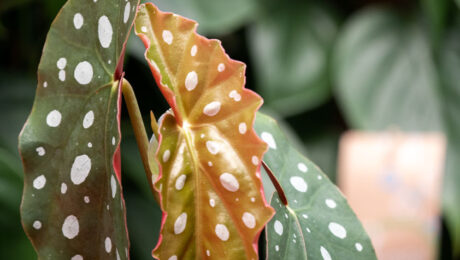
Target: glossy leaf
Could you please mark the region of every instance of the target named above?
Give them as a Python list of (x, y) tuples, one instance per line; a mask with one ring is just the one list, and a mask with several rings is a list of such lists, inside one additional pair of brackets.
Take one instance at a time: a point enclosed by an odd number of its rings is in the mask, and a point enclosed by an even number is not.
[(443, 207), (447, 225), (451, 239), (455, 257), (460, 257), (460, 210), (459, 206), (460, 194), (460, 134), (460, 102), (460, 77), (458, 73), (460, 69), (460, 47), (458, 43), (460, 40), (460, 35), (459, 31), (460, 25), (460, 20), (457, 19), (455, 26), (451, 29), (442, 49), (442, 53), (440, 57), (440, 74), (443, 80), (442, 92), (443, 96), (445, 126), (448, 140), (448, 144), (446, 168), (444, 179), (443, 196)]
[(25, 170), (23, 200), (21, 208), (23, 226), (37, 252), (39, 259), (127, 259), (129, 242), (125, 223), (124, 204), (121, 192), (121, 186), (119, 142), (120, 88), (115, 80), (120, 79), (123, 59), (124, 47), (134, 17), (138, 1), (108, 0), (90, 1), (70, 0), (63, 7), (53, 23), (48, 34), (38, 70), (38, 84), (33, 109), (20, 135), (19, 146)]
[(346, 200), (337, 188), (317, 166), (293, 148), (278, 126), (275, 120), (258, 112), (255, 127), (259, 135), (269, 146), (269, 151), (264, 155), (264, 160), (271, 169), (281, 185), (289, 202), (288, 206), (283, 205), (276, 192), (271, 197), (271, 205), (276, 209), (276, 214), (268, 224), (266, 230), (268, 259), (376, 259), (375, 253), (370, 240), (358, 219), (349, 206)]
[(207, 39), (195, 33), (196, 23), (176, 15), (161, 12), (152, 3), (141, 6), (136, 22), (136, 32), (146, 45), (146, 57), (157, 83), (172, 109), (160, 118), (160, 136), (157, 158), (161, 171), (156, 186), (161, 193), (161, 203), (164, 215), (160, 240), (154, 252), (154, 256), (161, 259), (198, 259), (210, 257), (212, 259), (257, 259), (257, 243), (260, 232), (274, 212), (266, 203), (263, 195), (259, 172), (259, 162), (267, 146), (259, 139), (252, 128), (255, 112), (261, 104), (261, 98), (251, 91), (243, 88), (245, 67), (242, 63), (229, 59), (218, 41)]
[(266, 14), (253, 25), (248, 32), (249, 44), (256, 72), (258, 90), (264, 98), (266, 105), (282, 115), (290, 115), (311, 109), (321, 104), (330, 97), (329, 66), (329, 56), (336, 33), (337, 27), (332, 16), (326, 9), (320, 8), (310, 3), (303, 2), (289, 5), (277, 4), (266, 12)]
[(338, 41), (334, 59), (335, 76), (337, 97), (347, 120), (352, 127), (360, 129), (377, 130), (385, 129), (393, 125), (403, 130), (442, 130), (441, 109), (438, 80), (430, 49), (429, 42), (421, 23), (416, 19), (405, 20), (390, 9), (372, 8), (364, 10), (355, 16), (345, 27)]

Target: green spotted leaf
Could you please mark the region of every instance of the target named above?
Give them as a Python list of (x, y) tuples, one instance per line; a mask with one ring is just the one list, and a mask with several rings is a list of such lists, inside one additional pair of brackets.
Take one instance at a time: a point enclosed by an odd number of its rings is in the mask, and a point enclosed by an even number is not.
[(370, 240), (358, 219), (339, 190), (317, 166), (293, 148), (278, 126), (275, 120), (258, 112), (255, 124), (255, 128), (260, 137), (269, 145), (269, 150), (265, 155), (263, 159), (271, 169), (283, 188), (288, 201), (288, 206), (283, 205), (276, 192), (271, 197), (270, 202), (276, 211), (275, 216), (271, 219), (266, 228), (267, 246), (268, 259), (367, 259), (376, 259), (375, 253)]
[(37, 252), (39, 259), (128, 259), (128, 237), (125, 220), (124, 202), (121, 191), (120, 158), (119, 147), (120, 135), (119, 126), (120, 104), (120, 88), (117, 80), (121, 78), (124, 46), (133, 22), (138, 2), (137, 0), (100, 0), (96, 1), (70, 0), (64, 6), (52, 24), (46, 40), (38, 70), (38, 85), (32, 111), (19, 137), (19, 147), (23, 162), (25, 172), (23, 198), (21, 209), (23, 226)]
[(267, 147), (257, 136), (252, 127), (256, 111), (262, 103), (261, 98), (251, 91), (244, 88), (244, 64), (230, 59), (217, 40), (209, 40), (195, 33), (195, 22), (170, 13), (163, 13), (152, 4), (147, 4), (140, 7), (135, 26), (136, 33), (143, 41), (147, 49), (145, 56), (159, 87), (172, 109), (160, 118), (160, 133), (157, 160), (160, 164), (160, 174), (156, 186), (161, 195), (161, 206), (164, 213), (160, 239), (154, 252), (154, 256), (160, 259), (258, 259), (257, 245), (259, 234), (274, 212), (267, 204), (263, 195), (259, 171), (261, 158)]

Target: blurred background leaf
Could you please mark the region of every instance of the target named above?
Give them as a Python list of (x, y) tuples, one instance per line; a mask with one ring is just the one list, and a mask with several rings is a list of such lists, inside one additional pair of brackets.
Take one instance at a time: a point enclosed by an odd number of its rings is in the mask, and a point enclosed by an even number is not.
[(257, 84), (257, 91), (265, 98), (265, 104), (282, 115), (290, 115), (310, 109), (323, 103), (330, 97), (330, 84), (328, 74), (328, 63), (330, 51), (336, 34), (337, 28), (336, 22), (328, 10), (310, 2), (303, 1), (293, 4), (287, 5), (282, 2), (263, 8), (259, 19), (252, 24), (248, 30), (249, 50), (254, 63), (254, 67)]
[(337, 42), (334, 63), (337, 97), (349, 124), (354, 128), (368, 130), (386, 130), (389, 126), (394, 126), (404, 130), (440, 130), (442, 126), (438, 79), (427, 36), (420, 24), (417, 14), (412, 14), (408, 17), (401, 17), (398, 13), (386, 8), (370, 8), (362, 11), (354, 16), (345, 26)]
[(450, 232), (454, 247), (455, 254), (460, 258), (460, 209), (459, 205), (460, 193), (460, 103), (460, 82), (459, 78), (460, 66), (460, 20), (457, 16), (455, 23), (450, 29), (441, 50), (440, 61), (440, 75), (443, 83), (442, 92), (444, 111), (445, 126), (448, 139), (448, 147), (443, 195), (443, 206), (447, 222), (447, 226)]

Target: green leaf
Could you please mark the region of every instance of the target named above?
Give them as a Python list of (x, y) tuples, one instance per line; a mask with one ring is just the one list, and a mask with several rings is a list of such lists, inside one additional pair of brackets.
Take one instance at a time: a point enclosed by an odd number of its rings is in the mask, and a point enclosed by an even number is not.
[(437, 73), (434, 65), (428, 40), (420, 23), (417, 18), (405, 20), (390, 10), (381, 8), (370, 8), (358, 13), (345, 27), (337, 42), (334, 60), (334, 68), (337, 98), (345, 114), (346, 119), (352, 127), (360, 129), (377, 130), (385, 129), (393, 125), (404, 130), (419, 130), (432, 131), (442, 129), (441, 111)]
[(128, 240), (121, 187), (119, 141), (120, 87), (116, 81), (121, 77), (124, 48), (135, 14), (138, 1), (108, 0), (90, 1), (70, 0), (63, 7), (53, 23), (48, 34), (38, 70), (38, 84), (33, 109), (20, 135), (19, 146), (25, 170), (23, 200), (21, 208), (23, 226), (37, 252), (39, 259), (89, 259), (128, 258)]
[(449, 0), (421, 0), (421, 3), (424, 10), (429, 19), (434, 38), (435, 38), (435, 43), (441, 37), (444, 32), (448, 14), (450, 2)]
[(158, 0), (152, 0), (151, 2), (158, 6), (161, 10), (176, 13), (195, 20), (200, 24), (198, 31), (201, 34), (225, 35), (237, 29), (252, 19), (257, 11), (257, 0), (234, 0), (230, 1), (224, 0), (170, 0), (166, 1)]
[(443, 207), (447, 225), (452, 241), (454, 253), (455, 257), (460, 257), (460, 209), (458, 205), (460, 198), (460, 139), (460, 121), (459, 117), (460, 111), (460, 77), (458, 73), (460, 70), (460, 47), (458, 43), (460, 40), (460, 35), (459, 30), (460, 26), (460, 22), (457, 18), (456, 25), (452, 28), (442, 48), (440, 59), (440, 70), (443, 81), (442, 93), (443, 93), (444, 114), (446, 130), (448, 141), (447, 159), (444, 179), (443, 196)]
[(330, 97), (330, 85), (328, 72), (330, 51), (337, 31), (336, 24), (329, 11), (307, 3), (277, 6), (276, 9), (269, 12), (254, 24), (248, 32), (249, 44), (256, 72), (258, 89), (265, 101), (265, 105), (283, 115), (289, 115), (311, 109), (321, 104)]
[(275, 120), (259, 112), (256, 119), (255, 128), (260, 137), (269, 145), (269, 150), (265, 155), (263, 159), (272, 170), (282, 187), (289, 202), (288, 207), (282, 204), (276, 192), (271, 198), (271, 205), (276, 209), (276, 214), (268, 224), (266, 230), (268, 259), (310, 259), (376, 259), (375, 253), (370, 240), (358, 219), (338, 189), (317, 166), (293, 148), (278, 126)]
[(257, 136), (252, 127), (256, 111), (261, 105), (261, 98), (251, 91), (244, 88), (244, 64), (230, 59), (217, 40), (209, 40), (195, 33), (196, 23), (171, 13), (163, 13), (152, 4), (147, 4), (140, 7), (135, 26), (136, 33), (143, 41), (147, 49), (145, 56), (159, 87), (172, 109), (163, 115), (160, 120), (159, 146), (156, 159), (160, 164), (160, 177), (155, 186), (161, 192), (161, 206), (164, 213), (160, 240), (154, 252), (154, 256), (160, 259), (201, 259), (209, 256), (216, 259), (258, 259), (257, 245), (259, 234), (274, 212), (266, 203), (263, 193), (259, 171), (261, 157), (267, 147)]

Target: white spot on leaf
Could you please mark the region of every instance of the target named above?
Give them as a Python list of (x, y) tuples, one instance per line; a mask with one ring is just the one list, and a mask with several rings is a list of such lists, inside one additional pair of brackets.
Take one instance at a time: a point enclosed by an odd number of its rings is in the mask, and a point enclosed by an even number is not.
[(344, 239), (346, 237), (347, 233), (345, 228), (341, 225), (337, 223), (333, 222), (332, 222), (330, 223), (329, 223), (328, 227), (331, 233), (337, 237), (341, 239)]
[(147, 27), (146, 26), (142, 26), (141, 29), (142, 32), (146, 33), (147, 31)]
[(177, 260), (178, 259), (176, 255), (174, 255), (170, 257), (169, 256), (168, 260)]
[(48, 126), (53, 127), (58, 127), (61, 122), (62, 117), (61, 113), (57, 110), (52, 110), (54, 111), (49, 112), (47, 116), (46, 121), (48, 125)]
[(227, 241), (229, 238), (229, 232), (227, 228), (224, 224), (217, 224), (215, 228), (215, 232), (217, 236), (217, 237), (223, 241)]
[(360, 252), (363, 250), (363, 246), (359, 243), (356, 243), (355, 246), (356, 250)]
[(84, 20), (82, 15), (80, 14), (82, 13), (76, 13), (74, 16), (73, 20), (74, 26), (78, 31), (82, 26), (84, 21)]
[(306, 173), (308, 170), (307, 166), (303, 163), (298, 163), (297, 166), (300, 171)]
[(62, 70), (63, 69), (66, 67), (67, 62), (66, 58), (62, 57), (59, 60), (58, 58), (57, 65), (58, 69)]
[(116, 198), (115, 197), (117, 190), (117, 183), (115, 178), (113, 174), (111, 177), (111, 184), (112, 198)]
[(184, 186), (186, 179), (186, 175), (183, 174), (181, 175), (176, 179), (175, 188), (178, 190), (182, 190)]
[(187, 213), (183, 212), (185, 213), (180, 214), (178, 218), (176, 220), (174, 224), (174, 232), (175, 234), (179, 234), (182, 233), (185, 229), (187, 222)]
[(171, 45), (173, 41), (173, 37), (172, 33), (168, 30), (163, 30), (162, 35), (162, 37), (165, 43), (168, 43), (166, 44)]
[(323, 260), (331, 260), (331, 257), (329, 253), (325, 248), (321, 246), (320, 249), (321, 254), (323, 258)]
[(220, 63), (217, 68), (219, 72), (223, 72), (225, 69), (225, 65), (222, 63)]
[(188, 73), (185, 80), (185, 86), (188, 91), (191, 91), (196, 88), (196, 87), (198, 83), (198, 76), (196, 72), (194, 71), (192, 71)]
[(276, 233), (280, 236), (283, 234), (283, 226), (281, 222), (277, 220), (276, 220), (274, 224), (274, 229)]
[(275, 141), (272, 135), (273, 134), (267, 133), (269, 132), (262, 132), (261, 136), (262, 140), (268, 144), (270, 148), (275, 149), (277, 148), (276, 142)]
[(36, 150), (37, 154), (40, 156), (44, 156), (45, 154), (46, 153), (44, 148), (40, 146), (41, 147), (37, 147)]
[(110, 45), (112, 40), (113, 32), (112, 26), (107, 16), (104, 15), (99, 18), (98, 23), (98, 35), (99, 41), (102, 47), (107, 49)]
[(105, 249), (107, 253), (110, 253), (112, 248), (112, 242), (110, 238), (108, 237), (106, 237), (105, 240)]
[(75, 68), (74, 73), (74, 77), (77, 82), (82, 85), (86, 85), (90, 83), (93, 77), (93, 69), (91, 64), (87, 61), (85, 61), (78, 63), (78, 64)]
[(197, 53), (197, 46), (195, 45), (193, 45), (190, 52), (191, 56), (195, 56)]
[(325, 203), (329, 208), (335, 208), (337, 205), (335, 201), (331, 199), (327, 199), (326, 198)]
[(256, 221), (254, 215), (250, 214), (252, 213), (245, 212), (242, 217), (243, 222), (248, 228), (253, 229), (255, 227)]
[(94, 121), (94, 113), (91, 109), (89, 112), (88, 111), (84, 117), (83, 122), (83, 127), (86, 129), (92, 126), (92, 125)]
[(84, 182), (89, 174), (89, 173), (91, 169), (91, 159), (85, 154), (76, 157), (71, 168), (71, 178), (72, 182), (76, 185), (78, 185)]
[(219, 112), (221, 107), (221, 103), (217, 101), (213, 101), (205, 106), (203, 110), (203, 113), (208, 116), (214, 116)]
[(252, 161), (253, 165), (257, 166), (259, 164), (259, 160), (257, 156), (252, 156)]
[(41, 176), (36, 177), (33, 182), (33, 187), (38, 190), (43, 188), (44, 187), (46, 183), (46, 179), (44, 175), (39, 175)]
[(78, 235), (79, 231), (79, 223), (77, 217), (74, 216), (74, 215), (70, 215), (66, 217), (62, 226), (62, 232), (65, 237), (69, 239), (73, 239), (74, 238)]
[(65, 81), (66, 77), (66, 73), (65, 70), (60, 70), (58, 76), (60, 81)]
[(72, 257), (71, 260), (83, 260), (83, 257), (80, 255), (76, 255)]
[(42, 225), (43, 224), (39, 221), (37, 220), (33, 222), (33, 228), (37, 230), (41, 229)]
[(239, 130), (240, 134), (245, 134), (247, 130), (247, 126), (246, 123), (243, 122), (239, 124)]
[(233, 100), (237, 102), (241, 100), (241, 96), (236, 90), (232, 90), (229, 94), (229, 97), (233, 99)]
[(290, 178), (290, 182), (293, 187), (300, 192), (306, 192), (308, 187), (307, 184), (304, 179), (298, 176), (294, 176)]
[(125, 6), (123, 20), (124, 23), (127, 23), (128, 20), (130, 15), (130, 2), (127, 2), (127, 4)]
[(206, 144), (206, 146), (208, 150), (210, 153), (215, 155), (216, 154), (220, 151), (221, 145), (219, 142), (213, 141), (207, 141)]
[(67, 190), (67, 184), (65, 183), (61, 183), (61, 194), (65, 194)]
[(166, 150), (163, 154), (162, 158), (163, 162), (167, 162), (169, 160), (170, 156), (170, 150), (168, 150), (170, 149)]
[(239, 183), (235, 176), (229, 173), (224, 173), (220, 175), (220, 181), (223, 187), (229, 191), (234, 192), (236, 192), (239, 188)]

